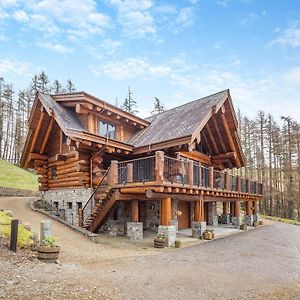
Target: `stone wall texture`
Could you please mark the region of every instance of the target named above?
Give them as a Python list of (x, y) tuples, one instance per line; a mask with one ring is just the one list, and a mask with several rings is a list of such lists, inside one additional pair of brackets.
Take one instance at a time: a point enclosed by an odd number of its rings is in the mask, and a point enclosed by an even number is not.
[[(45, 191), (42, 195), (42, 199), (51, 205), (53, 210), (57, 210), (62, 218), (68, 222), (74, 225), (78, 225), (78, 209), (84, 206), (90, 197), (93, 191), (91, 188), (85, 189), (84, 187), (79, 189), (73, 189), (51, 190)], [(89, 205), (85, 211), (85, 218), (90, 214), (91, 208)]]
[(16, 197), (39, 197), (41, 196), (41, 192), (37, 191), (20, 189), (13, 188), (7, 187), (0, 187), (0, 195), (1, 197), (5, 196)]

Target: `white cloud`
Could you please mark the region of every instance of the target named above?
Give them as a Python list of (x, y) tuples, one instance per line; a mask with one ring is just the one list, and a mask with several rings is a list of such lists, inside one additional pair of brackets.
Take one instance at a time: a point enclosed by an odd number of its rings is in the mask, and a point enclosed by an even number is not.
[[(275, 39), (271, 41), (268, 45), (270, 46), (274, 45), (285, 46), (297, 47), (300, 46), (300, 28), (295, 26), (291, 26), (283, 30), (279, 36)], [(277, 32), (280, 32), (279, 28), (278, 30), (277, 28)]]
[(300, 67), (296, 67), (286, 71), (283, 75), (283, 79), (287, 84), (289, 86), (293, 88), (300, 87)]
[(147, 78), (147, 79), (163, 77), (167, 75), (171, 72), (171, 68), (167, 65), (159, 65), (151, 64), (147, 59), (139, 58), (128, 58), (122, 61), (113, 61), (103, 64), (97, 68), (92, 68), (93, 71), (97, 76), (105, 74), (113, 79), (120, 80), (126, 80), (139, 77), (140, 78)]
[(16, 0), (0, 0), (0, 7), (14, 7), (18, 5)]
[(185, 28), (190, 27), (194, 24), (195, 15), (194, 14), (194, 8), (192, 7), (185, 7), (181, 9), (180, 8), (177, 18), (177, 24)]
[(9, 77), (13, 74), (20, 76), (20, 75), (25, 76), (27, 76), (31, 74), (31, 68), (30, 64), (16, 60), (10, 59), (11, 58), (0, 59), (0, 73), (4, 78)]
[(8, 41), (8, 39), (4, 34), (0, 34), (0, 42), (4, 42)]
[(48, 43), (37, 43), (37, 46), (62, 54), (71, 54), (73, 51), (73, 49), (66, 47), (60, 44), (55, 43), (51, 43), (47, 42)]
[(247, 14), (242, 17), (241, 18), (239, 22), (239, 26), (244, 27), (248, 27), (252, 25), (253, 23), (257, 21), (258, 17), (256, 13), (249, 13)]
[(148, 0), (143, 0), (139, 1), (135, 0), (109, 0), (108, 3), (117, 9), (118, 22), (123, 28), (123, 33), (129, 36), (138, 38), (143, 37), (147, 35), (154, 35), (157, 31), (154, 19), (149, 11), (148, 11), (153, 5), (152, 1)]
[(22, 10), (18, 10), (14, 12), (13, 15), (14, 19), (19, 22), (28, 22), (29, 20), (29, 18), (26, 12)]

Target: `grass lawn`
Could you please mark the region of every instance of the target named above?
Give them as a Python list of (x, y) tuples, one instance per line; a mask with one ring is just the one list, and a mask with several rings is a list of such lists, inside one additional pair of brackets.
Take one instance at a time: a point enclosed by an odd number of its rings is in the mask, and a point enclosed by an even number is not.
[(271, 216), (260, 214), (260, 216), (266, 219), (273, 220), (273, 221), (277, 221), (290, 224), (296, 225), (300, 225), (300, 222), (299, 222), (295, 220), (288, 219), (277, 217)]
[(9, 187), (22, 189), (33, 190), (38, 190), (38, 187), (37, 176), (18, 167), (13, 164), (12, 164), (0, 159), (0, 187)]

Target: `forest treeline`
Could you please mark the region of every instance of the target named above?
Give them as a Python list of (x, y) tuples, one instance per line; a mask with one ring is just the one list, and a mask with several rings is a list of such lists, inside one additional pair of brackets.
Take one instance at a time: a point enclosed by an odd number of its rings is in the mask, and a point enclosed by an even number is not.
[[(238, 171), (242, 176), (256, 178), (264, 184), (264, 199), (260, 203), (260, 213), (286, 218), (300, 220), (300, 124), (287, 116), (282, 116), (281, 120), (277, 120), (271, 115), (261, 111), (257, 114), (256, 118), (250, 119), (239, 111), (238, 115), (239, 121), (239, 133), (245, 157), (246, 166)], [(64, 86), (56, 79), (52, 83), (44, 72), (33, 76), (29, 87), (16, 93), (11, 84), (8, 84), (0, 77), (0, 158), (18, 164), (27, 135), (27, 121), (37, 91), (54, 94), (76, 91), (73, 82), (69, 79)], [(136, 103), (132, 97), (132, 92), (128, 88), (128, 95), (125, 99), (122, 108), (133, 113), (137, 112)], [(153, 113), (158, 113), (164, 110), (163, 106), (159, 99), (155, 97)]]

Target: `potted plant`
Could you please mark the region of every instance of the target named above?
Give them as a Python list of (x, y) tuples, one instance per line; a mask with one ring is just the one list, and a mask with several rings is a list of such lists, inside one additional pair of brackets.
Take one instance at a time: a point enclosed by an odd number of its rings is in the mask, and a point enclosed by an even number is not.
[(175, 240), (175, 246), (176, 248), (180, 248), (182, 243), (181, 240)]
[(247, 230), (247, 225), (244, 223), (243, 222), (240, 226), (240, 230)]
[(206, 240), (210, 240), (214, 239), (215, 235), (214, 231), (212, 230), (206, 229), (204, 232), (204, 239)]
[(154, 247), (157, 248), (164, 248), (165, 246), (166, 239), (164, 234), (158, 234), (156, 238), (154, 240)]
[(42, 244), (39, 245), (38, 248), (37, 258), (43, 261), (48, 262), (55, 262), (58, 258), (60, 250), (60, 247), (54, 242), (56, 241), (54, 237), (48, 237), (43, 240)]

